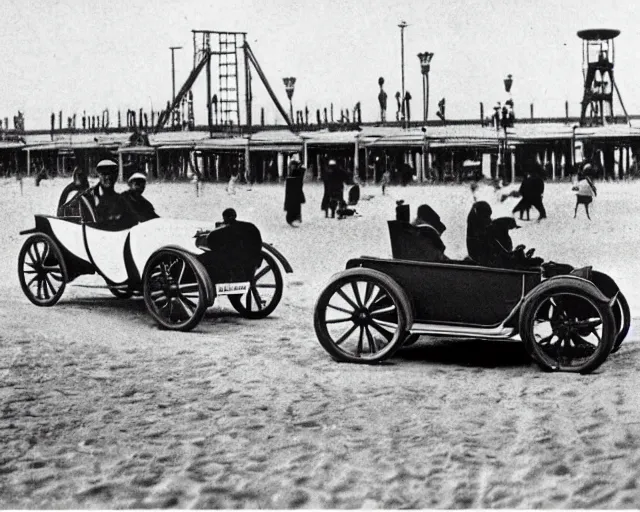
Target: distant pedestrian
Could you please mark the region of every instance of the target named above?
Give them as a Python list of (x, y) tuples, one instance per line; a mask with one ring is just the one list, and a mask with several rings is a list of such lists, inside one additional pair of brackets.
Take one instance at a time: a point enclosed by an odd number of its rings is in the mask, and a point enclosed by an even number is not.
[(581, 172), (578, 173), (577, 182), (571, 189), (576, 192), (576, 202), (574, 212), (574, 218), (576, 218), (579, 205), (584, 205), (587, 217), (590, 221), (589, 206), (592, 202), (594, 197), (597, 196), (597, 190), (594, 184), (588, 174), (591, 172), (592, 168), (591, 164), (586, 164)]
[(237, 172), (231, 174), (229, 181), (226, 188), (227, 193), (231, 195), (235, 195), (236, 191), (236, 184), (238, 180), (238, 173)]
[(531, 170), (527, 170), (525, 177), (522, 182), (520, 187), (519, 192), (521, 198), (518, 204), (514, 208), (512, 214), (519, 213), (520, 220), (523, 220), (524, 213), (526, 213), (527, 220), (530, 220), (530, 210), (536, 200), (537, 190), (538, 185), (537, 185)]
[(348, 204), (349, 206), (353, 206), (357, 205), (360, 199), (360, 186), (357, 182), (349, 189), (348, 194)]
[(542, 174), (543, 172), (541, 167), (537, 170), (530, 173), (528, 188), (529, 202), (539, 213), (538, 221), (539, 221), (547, 217), (545, 208), (543, 204), (544, 184)]
[(385, 195), (386, 188), (391, 182), (391, 173), (389, 169), (387, 169), (383, 174), (381, 179), (380, 182), (382, 193), (382, 195)]
[(348, 180), (346, 173), (338, 167), (336, 161), (332, 159), (328, 163), (328, 167), (323, 177), (324, 187), (324, 193), (320, 208), (325, 212), (325, 218), (329, 218), (329, 211), (331, 211), (331, 218), (335, 218), (335, 214), (338, 207), (344, 200), (344, 185)]
[(305, 203), (305, 198), (303, 190), (303, 184), (305, 168), (301, 166), (299, 160), (295, 157), (290, 160), (288, 176), (285, 181), (285, 194), (284, 209), (286, 212), (286, 222), (293, 227), (297, 227), (296, 223), (302, 223), (301, 212), (301, 205)]

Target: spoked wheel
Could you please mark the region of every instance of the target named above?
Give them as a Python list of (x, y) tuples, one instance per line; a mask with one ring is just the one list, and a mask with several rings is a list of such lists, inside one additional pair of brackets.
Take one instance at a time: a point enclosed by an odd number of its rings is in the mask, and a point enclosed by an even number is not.
[(143, 278), (143, 293), (146, 307), (159, 324), (166, 329), (185, 331), (193, 329), (200, 321), (209, 305), (206, 292), (208, 276), (203, 266), (196, 258), (189, 254), (179, 250), (166, 248), (160, 250), (152, 256), (147, 264)]
[(624, 295), (619, 291), (612, 307), (617, 330), (617, 333), (611, 353), (617, 352), (628, 333), (630, 328), (631, 316), (630, 308)]
[(269, 254), (263, 251), (262, 254), (262, 262), (260, 266), (256, 271), (250, 283), (250, 290), (244, 295), (230, 295), (229, 299), (232, 305), (243, 317), (251, 319), (258, 319), (265, 318), (275, 310), (281, 299), (283, 291), (283, 279), (281, 271), (275, 259)]
[(405, 342), (407, 323), (406, 304), (402, 301), (403, 291), (389, 276), (367, 269), (351, 269), (336, 275), (322, 292), (315, 306), (314, 325), (319, 342), (334, 359), (345, 362), (372, 363), (381, 361), (391, 356)]
[(594, 370), (604, 362), (610, 353), (616, 334), (616, 329), (613, 315), (608, 304), (601, 302), (590, 290), (562, 288), (563, 289), (547, 289), (533, 297), (523, 307), (523, 315), (521, 319), (521, 335), (527, 350), (543, 369), (551, 371), (563, 371), (588, 373)]
[(46, 307), (55, 305), (62, 295), (66, 286), (67, 274), (66, 266), (61, 251), (55, 242), (48, 236), (44, 234), (35, 234), (27, 239), (20, 250), (18, 261), (18, 273), (21, 286), (24, 293), (33, 304)]

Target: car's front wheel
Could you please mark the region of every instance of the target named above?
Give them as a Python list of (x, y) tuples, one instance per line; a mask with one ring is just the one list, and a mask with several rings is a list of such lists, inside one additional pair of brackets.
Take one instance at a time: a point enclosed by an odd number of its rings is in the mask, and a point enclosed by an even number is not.
[(520, 321), (520, 335), (529, 354), (544, 370), (588, 373), (599, 367), (607, 358), (612, 348), (617, 332), (614, 317), (608, 302), (589, 286), (583, 282), (571, 283), (559, 282), (541, 285), (528, 296), (523, 305)]
[(30, 236), (24, 243), (20, 251), (18, 259), (18, 274), (22, 290), (30, 301), (35, 305), (47, 307), (56, 304), (64, 292), (67, 278), (67, 271), (61, 250), (51, 237), (40, 233)]

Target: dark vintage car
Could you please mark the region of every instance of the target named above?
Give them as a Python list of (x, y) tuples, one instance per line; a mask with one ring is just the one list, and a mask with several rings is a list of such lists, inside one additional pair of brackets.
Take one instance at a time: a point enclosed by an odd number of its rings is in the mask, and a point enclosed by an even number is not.
[(420, 239), (412, 231), (414, 227), (404, 221), (389, 221), (393, 259), (383, 259), (364, 256), (347, 261), (345, 270), (333, 276), (316, 301), (313, 324), (319, 342), (336, 361), (374, 363), (388, 359), (400, 348), (413, 343), (421, 336), (453, 338), (492, 339), (520, 339), (533, 359), (545, 370), (588, 373), (600, 366), (612, 351), (617, 351), (628, 332), (630, 324), (629, 306), (618, 286), (608, 275), (588, 268), (578, 269), (563, 265), (545, 264), (534, 268), (514, 269), (484, 267), (467, 260), (442, 263), (420, 261)]
[(58, 216), (35, 215), (35, 227), (20, 233), (29, 236), (21, 248), (18, 258), (18, 275), (23, 292), (32, 303), (39, 306), (52, 306), (58, 302), (67, 284), (83, 274), (100, 274), (113, 296), (125, 298), (142, 294), (148, 311), (163, 328), (186, 331), (195, 327), (216, 298), (227, 296), (235, 309), (246, 318), (264, 318), (274, 311), (281, 299), (284, 285), (283, 272), (289, 273), (293, 270), (284, 256), (271, 245), (262, 241), (260, 231), (251, 223), (238, 221), (217, 228), (212, 221), (202, 221), (156, 218), (121, 229), (108, 228), (97, 222), (90, 202), (76, 203), (77, 208), (61, 209)]

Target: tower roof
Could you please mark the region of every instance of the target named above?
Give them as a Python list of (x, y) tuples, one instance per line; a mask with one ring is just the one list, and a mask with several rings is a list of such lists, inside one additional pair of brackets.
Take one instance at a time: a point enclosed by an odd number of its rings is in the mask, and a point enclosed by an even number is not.
[(582, 30), (577, 32), (578, 37), (587, 40), (608, 40), (613, 39), (620, 34), (620, 30), (612, 29), (599, 28), (597, 29), (588, 29)]

